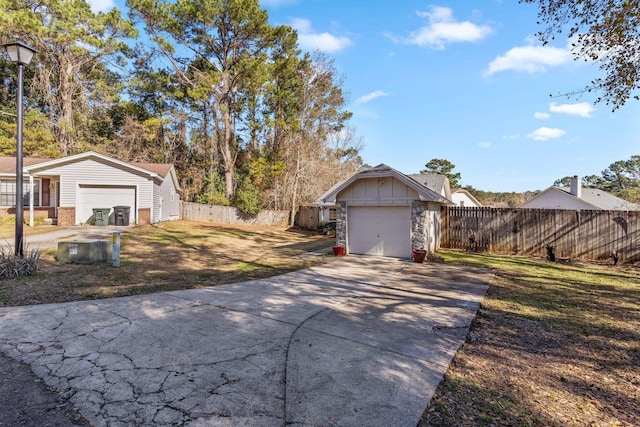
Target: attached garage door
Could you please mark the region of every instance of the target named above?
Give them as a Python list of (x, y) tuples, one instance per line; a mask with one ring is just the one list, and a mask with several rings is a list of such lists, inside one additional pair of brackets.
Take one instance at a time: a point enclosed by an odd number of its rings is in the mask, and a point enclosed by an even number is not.
[(77, 201), (76, 214), (76, 219), (78, 223), (85, 223), (92, 217), (94, 208), (112, 208), (111, 214), (113, 214), (113, 206), (130, 206), (130, 214), (129, 223), (132, 224), (135, 222), (136, 191), (135, 187), (117, 186), (106, 186), (80, 185)]
[(411, 212), (409, 207), (348, 207), (347, 221), (349, 253), (407, 258), (411, 257)]

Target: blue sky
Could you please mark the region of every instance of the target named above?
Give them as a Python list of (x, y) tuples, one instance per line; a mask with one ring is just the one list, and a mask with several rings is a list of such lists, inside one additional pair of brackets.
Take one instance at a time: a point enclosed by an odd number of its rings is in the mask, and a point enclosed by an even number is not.
[[(269, 14), (271, 24), (287, 24), (297, 29), (301, 48), (308, 51), (321, 50), (333, 58), (348, 96), (348, 109), (354, 113), (350, 124), (364, 143), (363, 160), (373, 166), (382, 162), (405, 173), (418, 173), (431, 158), (450, 160), (462, 176), (462, 184), (488, 191), (520, 191), (544, 189), (563, 176), (598, 174), (612, 163), (640, 153), (639, 103), (632, 101), (614, 113), (606, 104), (592, 104), (597, 94), (586, 94), (580, 97), (549, 96), (579, 90), (600, 73), (595, 64), (572, 60), (566, 38), (559, 38), (545, 47), (534, 36), (537, 30), (537, 5), (520, 4), (515, 0), (442, 1), (388, 0), (259, 0)], [(110, 0), (102, 4), (94, 3), (96, 9), (110, 7)]]

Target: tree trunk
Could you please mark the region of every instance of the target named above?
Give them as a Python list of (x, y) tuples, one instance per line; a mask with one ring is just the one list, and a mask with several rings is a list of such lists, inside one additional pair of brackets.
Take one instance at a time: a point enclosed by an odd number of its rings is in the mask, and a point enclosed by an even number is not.
[(294, 226), (295, 220), (295, 216), (297, 209), (297, 196), (299, 179), (300, 169), (300, 148), (301, 144), (298, 144), (297, 147), (296, 160), (296, 164), (294, 176), (292, 195), (291, 203), (290, 226)]
[(56, 138), (63, 156), (67, 156), (71, 153), (73, 146), (73, 135), (74, 131), (73, 114), (73, 85), (72, 81), (74, 72), (72, 64), (66, 60), (65, 56), (61, 54), (60, 61), (60, 70), (59, 93), (58, 97), (59, 103), (59, 113), (56, 130)]
[(235, 156), (233, 156), (232, 151), (233, 134), (231, 126), (231, 115), (227, 106), (227, 111), (223, 111), (223, 119), (225, 128), (223, 145), (222, 148), (222, 155), (224, 163), (225, 183), (226, 196), (228, 200), (232, 200), (234, 193)]

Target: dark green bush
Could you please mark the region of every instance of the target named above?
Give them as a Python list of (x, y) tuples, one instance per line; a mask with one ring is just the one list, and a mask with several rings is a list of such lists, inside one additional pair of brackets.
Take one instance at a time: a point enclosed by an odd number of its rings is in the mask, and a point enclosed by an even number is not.
[(334, 222), (319, 222), (318, 225), (318, 232), (323, 235), (325, 235), (332, 236), (336, 234), (336, 223)]
[(257, 215), (260, 211), (260, 204), (258, 190), (251, 184), (249, 180), (245, 180), (237, 191), (234, 201), (234, 206), (241, 212), (248, 215), (253, 216)]

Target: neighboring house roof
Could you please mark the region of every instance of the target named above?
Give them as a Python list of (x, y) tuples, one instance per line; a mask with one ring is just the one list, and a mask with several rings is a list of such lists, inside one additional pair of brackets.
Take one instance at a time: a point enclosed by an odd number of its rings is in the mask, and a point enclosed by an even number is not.
[(450, 199), (451, 193), (449, 186), (449, 182), (447, 178), (443, 175), (431, 173), (423, 173), (419, 174), (414, 174), (406, 175), (430, 189)]
[[(56, 159), (35, 158), (27, 157), (23, 157), (23, 169), (28, 173), (32, 173), (62, 164), (83, 160), (91, 158), (95, 158), (144, 173), (156, 178), (164, 178), (170, 173), (173, 168), (173, 164), (163, 163), (152, 163), (126, 162), (98, 153), (91, 151)], [(0, 174), (10, 174), (15, 175), (16, 167), (16, 157), (0, 157)], [(180, 190), (176, 179), (172, 176), (176, 185), (176, 189)]]
[(161, 176), (161, 177), (165, 177), (170, 171), (173, 166), (172, 164), (160, 163), (150, 163), (132, 162), (131, 164), (155, 173)]
[(182, 189), (181, 189), (175, 173), (174, 165), (169, 163), (145, 163), (135, 162), (131, 163), (141, 168), (148, 170), (157, 174), (163, 178), (167, 178), (167, 175), (171, 173), (171, 176), (174, 182), (174, 186), (177, 191), (182, 192)]
[[(0, 157), (0, 174), (15, 174), (16, 168), (16, 157)], [(23, 167), (26, 167), (45, 162), (52, 160), (47, 158), (37, 158), (23, 157)]]
[[(586, 205), (585, 209), (604, 210), (640, 210), (640, 205), (630, 202), (608, 193), (602, 190), (594, 188), (581, 187), (581, 196), (579, 197), (571, 193), (571, 189), (552, 186), (548, 188), (530, 200), (517, 207), (520, 208), (526, 208), (531, 202), (543, 197), (551, 192), (555, 192), (568, 200), (579, 201)], [(557, 206), (552, 208), (563, 209)]]
[(106, 162), (143, 173), (151, 175), (156, 177), (160, 177), (160, 175), (153, 171), (148, 170), (135, 165), (135, 164), (123, 161), (92, 151), (88, 151), (79, 154), (51, 160), (33, 165), (29, 167), (25, 167), (25, 170), (30, 173), (35, 172), (63, 164), (75, 162), (92, 158), (100, 159)]
[(482, 207), (482, 205), (468, 190), (464, 189), (455, 189), (452, 193), (452, 197), (456, 194), (463, 194), (471, 200), (476, 206), (481, 207)]
[(393, 177), (397, 179), (418, 192), (420, 200), (425, 201), (430, 201), (445, 204), (452, 204), (451, 201), (429, 187), (413, 178), (398, 171), (384, 164), (381, 164), (373, 168), (368, 169), (353, 175), (352, 177), (335, 185), (321, 196), (314, 204), (319, 205), (325, 205), (334, 204), (338, 193), (350, 185), (357, 180), (368, 178), (374, 178)]
[[(602, 190), (594, 188), (584, 188), (583, 186), (580, 199), (592, 205), (604, 210), (640, 210), (640, 205), (627, 201)], [(570, 194), (570, 188), (561, 188), (561, 190), (566, 193), (571, 197), (577, 197)]]

